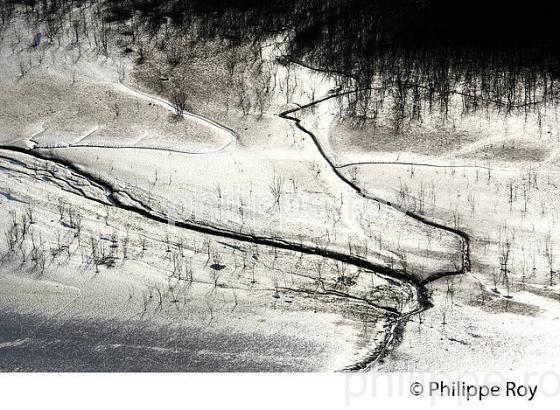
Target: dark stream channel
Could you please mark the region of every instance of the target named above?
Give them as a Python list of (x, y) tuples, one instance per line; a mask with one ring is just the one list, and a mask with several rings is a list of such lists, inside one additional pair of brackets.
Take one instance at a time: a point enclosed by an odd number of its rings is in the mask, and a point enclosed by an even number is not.
[[(547, 1), (532, 2), (530, 9), (522, 4), (517, 7), (506, 0), (457, 2), (438, 0), (280, 0), (272, 2), (253, 0), (173, 0), (85, 1), (53, 0), (41, 1), (5, 2), (0, 6), (0, 21), (4, 22), (22, 6), (29, 18), (56, 26), (57, 21), (68, 18), (69, 11), (76, 6), (94, 7), (105, 30), (123, 31), (129, 40), (125, 52), (136, 52), (138, 33), (147, 31), (155, 33), (163, 27), (175, 36), (187, 35), (202, 43), (216, 38), (233, 45), (244, 43), (259, 43), (278, 33), (289, 33), (285, 59), (336, 76), (340, 84), (337, 94), (278, 114), (283, 119), (295, 122), (296, 126), (313, 140), (316, 147), (339, 179), (363, 197), (392, 207), (396, 206), (380, 198), (370, 196), (354, 183), (332, 162), (311, 130), (304, 129), (298, 118), (298, 111), (338, 96), (345, 96), (350, 103), (346, 115), (360, 126), (375, 120), (375, 102), (390, 96), (394, 133), (398, 134), (404, 125), (419, 118), (420, 106), (446, 114), (452, 96), (461, 95), (464, 113), (494, 109), (506, 116), (514, 112), (535, 112), (557, 104), (560, 99), (560, 50), (556, 28), (556, 15)], [(395, 332), (402, 328), (410, 316), (431, 306), (426, 294), (426, 282), (466, 272), (470, 269), (470, 251), (468, 235), (459, 229), (449, 227), (414, 213), (402, 210), (412, 219), (459, 236), (464, 244), (462, 266), (456, 271), (435, 273), (423, 283), (408, 273), (373, 264), (356, 256), (258, 235), (248, 235), (186, 221), (176, 223), (178, 227), (216, 236), (321, 256), (350, 264), (404, 282), (418, 290), (418, 309), (400, 317), (382, 349), (350, 368), (356, 370), (370, 367), (393, 342)], [(118, 200), (117, 192), (105, 182), (49, 155), (47, 151), (31, 151), (4, 146), (5, 150), (18, 151), (71, 169), (106, 190), (108, 199), (113, 205), (158, 222), (167, 223), (166, 217), (140, 203), (130, 205)], [(85, 29), (76, 17), (75, 30)]]

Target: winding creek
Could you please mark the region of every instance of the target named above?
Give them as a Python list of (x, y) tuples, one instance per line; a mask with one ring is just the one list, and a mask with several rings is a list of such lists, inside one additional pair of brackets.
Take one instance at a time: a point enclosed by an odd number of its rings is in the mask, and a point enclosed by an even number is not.
[[(370, 355), (359, 362), (349, 365), (345, 370), (353, 371), (370, 369), (395, 345), (398, 332), (402, 331), (410, 318), (432, 306), (427, 293), (426, 284), (444, 277), (462, 274), (470, 270), (470, 251), (469, 236), (463, 231), (429, 220), (421, 215), (400, 208), (396, 205), (383, 199), (370, 195), (345, 176), (325, 151), (317, 137), (302, 125), (297, 113), (331, 99), (359, 91), (353, 90), (330, 95), (301, 106), (284, 111), (278, 114), (282, 119), (293, 122), (297, 128), (311, 138), (317, 150), (340, 181), (354, 190), (357, 194), (366, 199), (392, 208), (423, 224), (459, 236), (462, 242), (462, 266), (458, 271), (435, 272), (424, 280), (419, 280), (414, 274), (376, 264), (358, 256), (325, 248), (257, 234), (249, 234), (221, 228), (204, 223), (189, 221), (175, 221), (176, 227), (213, 236), (311, 255), (318, 255), (331, 260), (348, 264), (396, 281), (412, 289), (413, 298), (407, 311), (401, 312), (394, 308), (378, 305), (374, 301), (323, 287), (324, 294), (343, 298), (358, 299), (372, 307), (384, 311), (388, 315), (396, 317), (380, 348), (375, 349)], [(159, 210), (153, 209), (110, 183), (75, 165), (54, 156), (49, 149), (36, 147), (29, 149), (8, 145), (0, 145), (0, 149), (7, 154), (2, 158), (10, 160), (9, 152), (21, 154), (43, 161), (53, 167), (63, 167), (78, 178), (84, 180), (104, 192), (105, 202), (81, 189), (79, 194), (86, 199), (110, 205), (162, 224), (168, 224), (168, 217)], [(229, 140), (221, 149), (236, 141), (237, 132), (197, 114), (185, 113), (200, 121), (212, 126), (229, 136)], [(121, 83), (127, 90), (144, 98), (152, 99), (160, 104), (172, 107), (170, 103), (160, 98), (142, 92)], [(53, 171), (51, 177), (56, 178)]]

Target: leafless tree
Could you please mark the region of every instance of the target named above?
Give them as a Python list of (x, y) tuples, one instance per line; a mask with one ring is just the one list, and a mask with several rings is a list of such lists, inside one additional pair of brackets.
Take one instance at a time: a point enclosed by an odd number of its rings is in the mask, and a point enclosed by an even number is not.
[(275, 174), (272, 182), (269, 186), (269, 188), (274, 200), (273, 207), (277, 206), (279, 210), (280, 208), (280, 204), (281, 196), (283, 192), (284, 180), (284, 178)]
[(177, 120), (178, 120), (182, 119), (187, 108), (187, 101), (186, 94), (182, 91), (178, 91), (173, 97), (173, 107), (175, 111), (175, 116)]
[(34, 224), (35, 222), (34, 216), (34, 212), (32, 207), (28, 207), (27, 206), (26, 211), (27, 218), (30, 224)]
[(500, 262), (500, 269), (502, 280), (506, 287), (507, 291), (508, 298), (510, 294), (510, 285), (509, 272), (510, 274), (509, 266), (511, 251), (511, 241), (507, 240), (502, 243), (501, 249)]
[(554, 253), (552, 247), (552, 243), (551, 239), (550, 234), (548, 234), (545, 241), (545, 257), (547, 261), (549, 269), (549, 276), (550, 286), (554, 286), (554, 281), (553, 283), (555, 273), (556, 273), (553, 268), (554, 264)]

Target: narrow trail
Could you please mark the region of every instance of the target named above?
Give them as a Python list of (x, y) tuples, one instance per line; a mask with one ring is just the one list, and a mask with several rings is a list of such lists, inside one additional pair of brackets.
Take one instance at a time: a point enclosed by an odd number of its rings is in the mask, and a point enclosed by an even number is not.
[(131, 150), (150, 151), (155, 151), (191, 155), (205, 155), (216, 154), (225, 150), (230, 143), (215, 150), (205, 151), (191, 151), (168, 148), (153, 147), (130, 145), (101, 145), (91, 144), (83, 145), (74, 143), (69, 145), (59, 146), (49, 146), (47, 145), (35, 146), (34, 149), (54, 150), (61, 150), (74, 148), (85, 149), (98, 149), (102, 150), (113, 149), (123, 150), (127, 149)]
[[(99, 125), (92, 130), (74, 140), (73, 142), (66, 145), (39, 145), (35, 138), (48, 130), (43, 125), (41, 130), (33, 134), (29, 137), (22, 137), (8, 142), (7, 144), (14, 144), (14, 143), (27, 140), (33, 144), (33, 149), (41, 149), (60, 150), (72, 148), (89, 149), (128, 149), (154, 151), (159, 151), (191, 155), (208, 155), (222, 152), (232, 145), (236, 145), (239, 139), (236, 131), (226, 126), (204, 116), (187, 111), (183, 111), (181, 115), (183, 119), (189, 119), (195, 121), (200, 124), (213, 129), (216, 133), (224, 136), (226, 141), (218, 147), (202, 151), (193, 151), (170, 148), (171, 147), (143, 146), (138, 146), (138, 141), (131, 145), (111, 145), (91, 144), (83, 143), (87, 138), (98, 132), (101, 128)], [(144, 92), (120, 80), (116, 85), (122, 92), (147, 101), (155, 105), (158, 105), (175, 114), (175, 108), (172, 103), (158, 96)], [(114, 86), (116, 83), (107, 83)]]
[[(214, 128), (227, 136), (228, 141), (220, 147), (214, 150), (207, 152), (201, 152), (204, 154), (219, 152), (223, 151), (229, 146), (237, 143), (239, 139), (236, 131), (218, 122), (198, 114), (188, 111), (184, 111), (182, 114), (183, 118), (190, 118), (204, 125)], [(119, 84), (123, 89), (130, 94), (143, 99), (148, 100), (161, 106), (173, 112), (176, 111), (172, 103), (156, 95), (153, 95), (140, 90), (120, 80)]]
[(493, 168), (485, 166), (477, 165), (455, 164), (436, 164), (424, 162), (412, 162), (390, 161), (365, 161), (361, 162), (355, 162), (345, 163), (341, 165), (336, 165), (336, 168), (340, 169), (347, 168), (355, 166), (363, 166), (367, 165), (376, 166), (376, 165), (381, 166), (389, 165), (390, 166), (402, 166), (417, 167), (440, 168), (455, 168), (493, 170), (491, 171), (500, 170), (497, 168)]

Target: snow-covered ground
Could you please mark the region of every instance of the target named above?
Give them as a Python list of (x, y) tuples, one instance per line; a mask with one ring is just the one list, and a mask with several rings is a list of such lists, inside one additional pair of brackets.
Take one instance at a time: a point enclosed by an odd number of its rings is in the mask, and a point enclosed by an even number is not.
[(404, 336), (404, 342), (379, 368), (385, 370), (437, 370), (524, 369), (534, 367), (555, 367), (560, 363), (556, 333), (560, 295), (558, 288), (558, 191), (560, 172), (556, 161), (558, 148), (558, 107), (551, 106), (541, 111), (515, 111), (505, 116), (497, 111), (462, 115), (459, 100), (455, 101), (445, 125), (437, 119), (438, 114), (425, 112), (422, 122), (410, 126), (401, 139), (385, 135), (383, 125), (356, 127), (338, 117), (328, 122), (323, 120), (344, 109), (344, 101), (333, 99), (300, 114), (303, 126), (315, 134), (338, 169), (370, 195), (386, 199), (400, 208), (463, 231), (470, 236), (471, 271), (462, 278), (449, 278), (433, 285), (434, 308), (413, 319)]
[[(1, 150), (2, 231), (15, 237), (12, 247), (3, 241), (0, 295), (2, 303), (2, 368), (8, 370), (240, 370), (337, 370), (359, 361), (368, 355), (376, 344), (382, 342), (394, 315), (381, 307), (398, 310), (400, 300), (407, 300), (407, 291), (374, 274), (359, 273), (354, 269), (322, 259), (197, 233), (152, 221), (130, 212), (110, 205), (103, 190), (64, 168), (28, 156)], [(356, 299), (349, 299), (328, 291), (346, 291), (336, 283), (339, 269), (357, 282), (349, 291)], [(366, 295), (375, 295), (376, 308), (368, 305)]]
[[(298, 135), (290, 122), (271, 114), (252, 127), (268, 131), (260, 135), (260, 144), (252, 144), (241, 130), (190, 111), (178, 119), (171, 103), (129, 80), (126, 59), (116, 61), (98, 56), (96, 52), (52, 45), (38, 50), (22, 47), (15, 52), (3, 43), (1, 66), (1, 140), (0, 165), (2, 252), (1, 298), (2, 332), (0, 366), (6, 370), (299, 370), (339, 370), (368, 360), (383, 348), (400, 313), (419, 307), (411, 284), (358, 268), (339, 258), (349, 256), (373, 265), (400, 266), (404, 254), (416, 255), (407, 266), (422, 266), (422, 274), (448, 268), (448, 259), (461, 258), (450, 236), (431, 234), (434, 240), (424, 240), (429, 228), (419, 224), (407, 226), (401, 213), (371, 205), (332, 177), (311, 144)], [(383, 228), (403, 232), (391, 240), (381, 240)], [(31, 61), (26, 74), (18, 73), (18, 60)], [(284, 246), (259, 245), (256, 237)], [(342, 257), (320, 256), (323, 249)], [(311, 250), (306, 253), (289, 250), (290, 246)], [(380, 224), (363, 223), (374, 215)], [(269, 135), (274, 135), (276, 146), (271, 149)], [(439, 250), (450, 257), (439, 258)], [(213, 234), (200, 233), (209, 228)]]
[[(497, 119), (459, 118), (446, 133), (453, 142), (425, 148), (440, 131), (430, 124), (408, 132), (408, 139), (378, 138), (375, 129), (356, 130), (337, 120), (343, 99), (332, 95), (338, 79), (296, 64), (280, 64), (284, 38), (273, 38), (261, 48), (259, 69), (243, 68), (241, 77), (228, 84), (227, 55), (215, 52), (211, 41), (207, 53), (163, 74), (157, 54), (142, 65), (115, 50), (105, 56), (83, 39), (79, 45), (54, 43), (28, 48), (34, 31), (19, 21), (4, 32), (0, 52), (0, 230), (5, 239), (0, 245), (0, 370), (152, 370), (175, 371), (295, 370), (300, 371), (335, 370), (371, 363), (388, 347), (395, 349), (375, 364), (385, 370), (446, 370), (460, 365), (453, 358), (459, 354), (469, 369), (558, 364), (557, 341), (547, 335), (547, 356), (533, 343), (557, 324), (558, 287), (548, 287), (550, 256), (557, 243), (555, 205), (557, 129), (551, 114), (542, 135), (521, 126), (520, 117), (495, 126)], [(427, 304), (424, 282), (466, 269), (465, 252), (470, 251), (472, 271), (430, 283), (434, 307), (417, 315)], [(164, 84), (183, 84), (189, 97), (185, 112), (178, 115), (172, 102), (177, 90)], [(509, 278), (499, 277), (500, 259), (508, 251)], [(399, 346), (396, 342), (405, 317), (414, 312)], [(511, 355), (488, 361), (504, 342)], [(470, 250), (455, 230), (460, 229), (471, 237)], [(524, 338), (512, 339), (515, 329), (527, 328)], [(267, 89), (266, 103), (257, 91)], [(250, 52), (241, 45), (236, 53)]]

